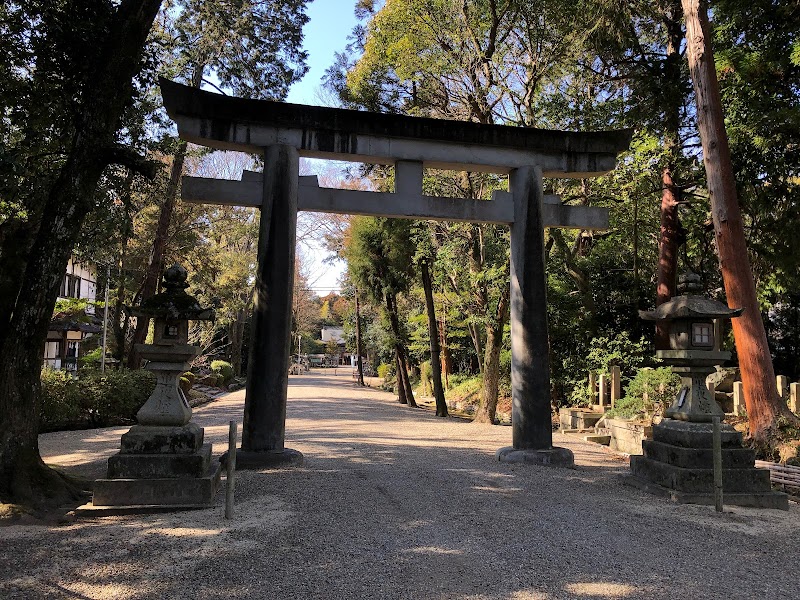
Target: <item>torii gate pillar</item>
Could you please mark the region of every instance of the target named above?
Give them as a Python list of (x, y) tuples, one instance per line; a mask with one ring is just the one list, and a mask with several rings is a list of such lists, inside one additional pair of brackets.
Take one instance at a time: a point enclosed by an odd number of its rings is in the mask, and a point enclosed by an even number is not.
[(511, 225), (510, 296), (512, 416), (512, 446), (499, 449), (496, 454), (499, 460), (505, 462), (526, 462), (564, 466), (574, 465), (573, 453), (565, 448), (553, 447), (550, 401), (549, 347), (547, 323), (546, 279), (544, 249), (544, 225), (542, 217), (544, 197), (542, 172), (540, 167), (520, 167), (509, 173), (509, 187), (513, 198), (514, 220)]
[(276, 144), (265, 149), (265, 159), (253, 317), (251, 323), (250, 348), (241, 448), (237, 455), (237, 464), (242, 468), (302, 462), (302, 453), (284, 447), (288, 376), (290, 357), (298, 191), (299, 157), (296, 147)]

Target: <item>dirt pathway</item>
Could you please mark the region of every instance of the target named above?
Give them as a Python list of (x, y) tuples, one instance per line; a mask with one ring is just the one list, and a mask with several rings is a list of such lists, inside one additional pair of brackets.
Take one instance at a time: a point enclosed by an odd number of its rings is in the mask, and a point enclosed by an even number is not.
[[(793, 504), (788, 512), (735, 508), (717, 516), (710, 507), (677, 506), (620, 484), (628, 464), (599, 447), (555, 439), (575, 451), (577, 470), (496, 463), (494, 450), (510, 443), (511, 428), (476, 425), (401, 406), (388, 393), (354, 387), (349, 374), (335, 376), (314, 373), (290, 379), (286, 446), (303, 451), (307, 462), (302, 468), (239, 473), (235, 520), (224, 521), (221, 493), (215, 509), (175, 514), (97, 518), (59, 527), (12, 526), (0, 529), (0, 598), (254, 598), (498, 599), (509, 600), (573, 598), (800, 598), (796, 561), (800, 551), (800, 506)], [(104, 459), (115, 451), (123, 428), (43, 435), (40, 443), (47, 460), (85, 474), (102, 474)], [(196, 411), (196, 418), (219, 455), (226, 443), (228, 419), (241, 419), (242, 392), (236, 392)]]

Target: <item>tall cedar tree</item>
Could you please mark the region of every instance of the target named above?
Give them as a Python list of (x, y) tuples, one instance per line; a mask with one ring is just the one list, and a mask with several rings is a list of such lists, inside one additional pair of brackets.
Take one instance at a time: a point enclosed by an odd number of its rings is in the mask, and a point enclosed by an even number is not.
[(711, 209), (721, 270), (729, 306), (745, 309), (744, 313), (732, 323), (741, 373), (751, 437), (756, 444), (770, 445), (779, 419), (798, 421), (779, 397), (776, 389), (774, 372), (747, 251), (741, 212), (739, 206), (712, 47), (707, 4), (704, 0), (682, 0), (686, 21), (687, 56), (696, 97), (698, 122), (711, 202)]
[(381, 218), (356, 217), (351, 219), (349, 229), (345, 235), (343, 255), (347, 261), (349, 274), (355, 284), (368, 295), (376, 306), (381, 306), (392, 333), (397, 371), (398, 399), (400, 403), (416, 406), (408, 372), (407, 334), (401, 325), (397, 300), (399, 294), (407, 292), (410, 282), (413, 253), (413, 246), (411, 242), (411, 221)]

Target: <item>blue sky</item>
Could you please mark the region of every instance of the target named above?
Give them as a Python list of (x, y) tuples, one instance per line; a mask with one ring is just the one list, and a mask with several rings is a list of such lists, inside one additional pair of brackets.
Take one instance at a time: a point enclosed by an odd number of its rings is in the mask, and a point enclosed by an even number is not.
[(348, 36), (357, 22), (354, 14), (355, 0), (313, 0), (308, 6), (307, 12), (309, 20), (304, 29), (304, 47), (308, 53), (309, 70), (302, 80), (294, 84), (289, 93), (287, 101), (293, 103), (318, 105), (319, 101), (315, 97), (316, 90), (320, 87), (325, 70), (333, 63), (335, 52), (344, 50)]
[[(348, 37), (357, 21), (354, 14), (355, 0), (313, 0), (308, 6), (307, 12), (309, 20), (304, 29), (304, 47), (308, 54), (309, 70), (302, 80), (293, 85), (287, 97), (288, 102), (300, 104), (319, 105), (320, 101), (315, 97), (326, 69), (334, 62), (334, 53), (344, 50)], [(339, 287), (338, 281), (344, 269), (342, 262), (332, 265), (321, 262), (329, 254), (323, 249), (318, 247), (306, 253), (312, 273), (310, 284), (320, 296), (325, 295), (330, 289)]]

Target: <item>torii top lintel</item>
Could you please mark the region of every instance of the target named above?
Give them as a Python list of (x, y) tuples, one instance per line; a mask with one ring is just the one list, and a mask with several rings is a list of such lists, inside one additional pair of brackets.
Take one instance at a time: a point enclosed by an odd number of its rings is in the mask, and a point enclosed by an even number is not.
[(164, 105), (169, 115), (177, 124), (180, 137), (186, 141), (218, 149), (260, 153), (262, 148), (275, 144), (292, 145), (304, 157), (393, 165), (397, 161), (418, 161), (431, 168), (506, 173), (517, 167), (539, 165), (546, 177), (589, 177), (603, 174), (614, 168), (617, 154), (628, 148), (632, 134), (631, 129), (601, 132), (568, 132), (376, 113), (225, 96), (176, 83), (162, 78), (160, 82)]

